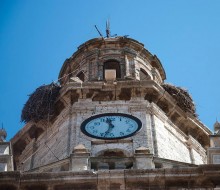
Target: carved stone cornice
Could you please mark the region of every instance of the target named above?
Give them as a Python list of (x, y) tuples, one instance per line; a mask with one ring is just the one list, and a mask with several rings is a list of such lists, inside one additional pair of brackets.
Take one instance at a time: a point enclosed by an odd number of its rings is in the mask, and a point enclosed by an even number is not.
[(213, 165), (212, 164), (195, 167), (180, 168), (152, 169), (115, 170), (91, 172), (93, 171), (67, 172), (58, 172), (44, 173), (46, 172), (39, 173), (25, 172), (27, 173), (15, 172), (4, 172), (0, 173), (0, 187), (6, 184), (13, 184), (16, 190), (19, 186), (22, 189), (26, 187), (42, 186), (44, 185), (45, 187), (53, 185), (54, 189), (65, 188), (72, 188), (76, 186), (82, 189), (91, 188), (98, 189), (105, 186), (107, 190), (106, 184), (113, 185), (117, 184), (121, 186), (126, 187), (126, 189), (136, 189), (142, 187), (146, 188), (147, 187), (151, 188), (155, 187), (164, 189), (169, 187), (176, 188), (181, 188), (185, 187), (190, 188), (213, 188), (220, 184), (220, 165)]

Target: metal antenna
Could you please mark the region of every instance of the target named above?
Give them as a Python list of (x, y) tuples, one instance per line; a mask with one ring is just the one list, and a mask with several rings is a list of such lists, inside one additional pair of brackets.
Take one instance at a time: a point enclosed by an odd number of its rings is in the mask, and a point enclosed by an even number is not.
[(101, 32), (99, 30), (95, 24), (95, 27), (101, 37), (103, 38), (103, 36)]
[[(117, 36), (117, 34), (115, 34), (111, 36), (110, 27), (110, 23), (109, 18), (106, 22), (106, 37), (105, 38), (108, 38)], [(96, 25), (95, 26), (95, 27), (100, 36), (104, 39), (103, 35), (102, 34)]]
[(106, 22), (106, 37), (109, 38), (111, 36), (110, 31), (110, 23), (108, 19)]

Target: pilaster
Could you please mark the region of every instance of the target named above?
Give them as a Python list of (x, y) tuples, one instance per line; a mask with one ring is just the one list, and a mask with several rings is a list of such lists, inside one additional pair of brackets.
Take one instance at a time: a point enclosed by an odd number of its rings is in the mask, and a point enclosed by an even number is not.
[(135, 159), (135, 163), (134, 164), (135, 169), (150, 169), (155, 168), (155, 166), (153, 162), (153, 154), (151, 154), (149, 149), (144, 147), (139, 147), (139, 148), (135, 150), (135, 154), (134, 155)]
[(73, 171), (79, 171), (88, 170), (90, 169), (89, 164), (89, 158), (90, 154), (86, 149), (84, 145), (80, 144), (81, 145), (76, 146), (73, 151), (73, 154), (70, 155), (70, 170)]

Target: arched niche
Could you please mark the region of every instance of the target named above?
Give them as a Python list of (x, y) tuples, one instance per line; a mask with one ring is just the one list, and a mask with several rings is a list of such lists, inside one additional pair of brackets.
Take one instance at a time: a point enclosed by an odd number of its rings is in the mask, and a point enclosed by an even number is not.
[(105, 71), (108, 70), (115, 70), (116, 72), (116, 77), (117, 79), (121, 78), (121, 70), (119, 61), (115, 60), (108, 60), (104, 62), (103, 67), (103, 77), (105, 80)]
[(147, 80), (151, 79), (151, 77), (147, 72), (145, 69), (141, 68), (140, 69), (140, 73), (139, 71), (140, 79), (141, 80)]
[(97, 153), (96, 156), (99, 157), (103, 156), (112, 157), (129, 157), (130, 154), (126, 151), (121, 149), (109, 149), (107, 150), (103, 150)]
[(98, 170), (109, 169), (107, 170), (124, 169), (129, 169), (133, 167), (133, 161), (132, 157), (129, 157), (129, 153), (128, 153), (123, 150), (119, 149), (110, 149), (106, 150), (103, 150), (97, 153), (97, 157), (93, 157), (91, 160), (91, 169)]

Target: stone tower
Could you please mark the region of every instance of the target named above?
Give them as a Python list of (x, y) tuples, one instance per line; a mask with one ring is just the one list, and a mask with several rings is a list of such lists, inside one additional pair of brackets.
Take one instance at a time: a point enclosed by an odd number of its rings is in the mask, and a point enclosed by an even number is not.
[(215, 172), (220, 166), (202, 166), (207, 163), (206, 150), (209, 146), (209, 136), (211, 132), (207, 127), (203, 125), (197, 117), (195, 110), (195, 106), (191, 97), (185, 89), (165, 83), (166, 75), (163, 67), (157, 56), (153, 55), (139, 42), (133, 39), (125, 37), (110, 37), (110, 32), (108, 38), (98, 38), (92, 39), (79, 46), (76, 52), (64, 62), (59, 74), (58, 83), (41, 86), (31, 95), (22, 112), (22, 119), (27, 124), (11, 139), (16, 173), (12, 175), (8, 173), (2, 174), (2, 179), (8, 180), (0, 180), (0, 188), (13, 190), (22, 189), (28, 190), (39, 189), (47, 190), (92, 189), (101, 190), (118, 189), (122, 190), (143, 189), (167, 189), (198, 188), (213, 189), (220, 185), (219, 174)]
[[(19, 147), (19, 152), (15, 152), (16, 167), (24, 171), (37, 170), (49, 171), (54, 170), (75, 170), (128, 169), (134, 168), (138, 169), (176, 167), (205, 164), (207, 159), (205, 149), (209, 144), (209, 137), (210, 131), (197, 119), (193, 102), (187, 90), (164, 83), (166, 75), (160, 60), (145, 49), (142, 44), (133, 39), (122, 37), (104, 39), (100, 38), (92, 39), (79, 46), (77, 51), (63, 63), (59, 76), (60, 89), (53, 106), (55, 111), (44, 119), (36, 120), (33, 116), (18, 136), (15, 136), (12, 141), (15, 151)], [(59, 162), (66, 159), (70, 161)], [(56, 168), (50, 166), (55, 164)]]

